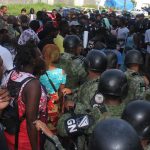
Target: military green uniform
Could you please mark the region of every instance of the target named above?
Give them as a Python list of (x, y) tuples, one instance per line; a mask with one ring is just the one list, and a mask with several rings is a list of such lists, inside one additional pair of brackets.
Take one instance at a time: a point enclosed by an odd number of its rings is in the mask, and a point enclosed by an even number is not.
[(150, 145), (148, 145), (148, 146), (143, 149), (145, 150), (150, 150)]
[[(96, 107), (93, 108), (90, 103), (96, 92), (97, 91), (99, 78), (95, 78), (97, 79), (90, 80), (85, 82), (79, 89), (76, 99), (76, 106), (74, 112), (76, 114), (81, 114), (88, 115), (92, 116), (93, 121), (92, 126), (88, 129), (83, 132), (85, 132), (83, 136), (79, 136), (77, 140), (78, 141), (78, 145), (79, 150), (87, 149), (87, 144), (85, 140), (85, 135), (89, 135), (92, 133), (93, 129), (97, 123), (98, 122), (103, 119), (105, 119), (111, 117), (120, 118), (124, 108), (124, 104), (122, 104), (118, 106), (109, 106), (105, 105), (107, 112), (103, 113)], [(66, 132), (64, 124), (67, 119), (71, 117), (71, 113), (67, 113), (63, 115), (59, 119), (57, 127), (58, 133), (60, 136), (65, 137), (67, 136), (67, 132)]]
[[(126, 105), (122, 104), (118, 106), (109, 106), (105, 105), (105, 106), (107, 110), (108, 111), (102, 114), (100, 110), (96, 107), (94, 108), (93, 109), (92, 106), (90, 110), (87, 110), (87, 107), (81, 103), (77, 103), (76, 106), (75, 110), (75, 114), (85, 114), (85, 115), (87, 114), (91, 116), (92, 116), (92, 117), (94, 121), (91, 127), (84, 131), (84, 135), (78, 137), (78, 141), (79, 141), (77, 145), (78, 145), (79, 150), (87, 149), (86, 141), (83, 140), (86, 140), (87, 138), (85, 139), (85, 135), (89, 137), (90, 137), (91, 134), (95, 126), (100, 120), (112, 117), (113, 118), (120, 118), (122, 113), (125, 106)], [(57, 127), (58, 133), (60, 136), (65, 137), (67, 136), (67, 133), (65, 129), (65, 120), (66, 120), (71, 117), (71, 114), (69, 113), (65, 113), (67, 114), (62, 115), (59, 120), (58, 123)]]
[[(86, 110), (91, 109), (92, 109), (91, 105), (90, 104), (91, 99), (93, 98), (98, 87), (99, 76), (98, 78), (91, 80), (87, 81), (83, 84), (81, 86), (78, 91), (76, 96), (74, 96), (74, 101), (76, 101), (76, 106), (75, 113), (78, 114), (86, 114)], [(71, 117), (71, 114), (67, 113), (68, 114), (64, 114), (59, 120), (60, 124), (63, 123), (64, 123), (64, 122), (67, 118)], [(60, 135), (64, 136), (64, 132), (65, 133), (67, 132), (60, 130), (59, 130)], [(58, 124), (58, 128), (62, 126), (61, 125), (59, 126)], [(66, 135), (68, 134), (65, 134), (65, 136)]]
[(11, 39), (14, 39), (18, 37), (19, 36), (19, 32), (18, 32), (14, 29), (12, 24), (8, 24), (8, 33)]
[(62, 56), (61, 54), (60, 60), (58, 64), (56, 64), (56, 66), (63, 69), (67, 75), (66, 87), (69, 88), (73, 89), (77, 87), (83, 83), (86, 79), (87, 75), (87, 71), (86, 73), (83, 63), (83, 62), (80, 57), (77, 57), (71, 54), (65, 52)]
[(146, 100), (150, 101), (150, 87), (146, 90), (145, 95), (145, 100)]
[(91, 116), (92, 116), (93, 120), (94, 118), (94, 122), (93, 124), (89, 129), (85, 131), (87, 135), (88, 134), (91, 134), (93, 130), (93, 129), (97, 123), (98, 122), (101, 120), (112, 117), (113, 118), (120, 118), (122, 113), (125, 106), (123, 102), (121, 105), (117, 106), (111, 106), (105, 105), (107, 111), (103, 113), (102, 113), (100, 109), (96, 107), (93, 108), (89, 105), (91, 104), (88, 105), (92, 108), (89, 109), (87, 108), (90, 108), (86, 105), (81, 103), (77, 103), (76, 106), (75, 110), (75, 114), (87, 114)]
[(89, 104), (94, 95), (97, 90), (98, 87), (99, 77), (98, 77), (94, 79), (87, 79), (87, 81), (82, 84), (78, 90), (77, 94), (74, 96), (74, 101), (78, 102), (82, 102), (80, 103), (87, 105), (85, 106), (89, 107)]
[(3, 29), (9, 30), (8, 31), (9, 36), (11, 39), (15, 39), (18, 35), (19, 37), (19, 33), (14, 29), (12, 24), (7, 24), (7, 22), (5, 22), (1, 17), (0, 20), (0, 30)]
[(129, 69), (127, 69), (127, 71), (125, 73), (127, 77), (129, 89), (128, 90), (128, 94), (126, 98), (125, 99), (125, 103), (129, 103), (131, 101), (135, 99), (141, 99), (145, 98), (146, 86), (146, 84), (144, 80), (144, 77), (139, 73)]

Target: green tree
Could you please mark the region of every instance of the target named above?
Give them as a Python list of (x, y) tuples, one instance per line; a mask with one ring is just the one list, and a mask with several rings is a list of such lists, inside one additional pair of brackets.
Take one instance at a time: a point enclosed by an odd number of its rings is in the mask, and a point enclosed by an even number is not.
[(134, 7), (135, 7), (137, 3), (136, 0), (131, 0), (132, 4), (133, 2)]

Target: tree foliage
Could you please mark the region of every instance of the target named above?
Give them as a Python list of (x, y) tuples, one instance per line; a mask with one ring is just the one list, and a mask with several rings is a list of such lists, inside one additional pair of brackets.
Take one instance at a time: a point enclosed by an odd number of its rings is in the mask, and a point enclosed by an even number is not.
[(131, 0), (132, 4), (133, 2), (134, 7), (135, 7), (137, 3), (136, 0)]

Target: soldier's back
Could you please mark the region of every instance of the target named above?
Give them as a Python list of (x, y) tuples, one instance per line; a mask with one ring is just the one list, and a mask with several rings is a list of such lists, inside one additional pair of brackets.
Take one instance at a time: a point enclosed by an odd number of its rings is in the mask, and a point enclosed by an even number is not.
[(73, 89), (79, 86), (80, 84), (80, 80), (82, 80), (82, 76), (85, 81), (86, 76), (84, 70), (85, 70), (83, 66), (78, 59), (78, 61), (75, 60), (77, 59), (73, 59), (74, 56), (73, 55), (68, 53), (63, 53), (65, 54), (61, 55), (60, 60), (58, 64), (56, 66), (63, 69), (67, 75), (66, 87)]
[(87, 106), (87, 109), (90, 105), (90, 102), (93, 97), (94, 96), (96, 92), (98, 87), (99, 77), (96, 78), (91, 80), (88, 80), (81, 85), (78, 91), (77, 98), (77, 102), (79, 102)]
[(140, 73), (134, 72), (136, 71), (127, 70), (125, 73), (127, 77), (128, 83), (128, 93), (125, 99), (124, 99), (126, 104), (133, 100), (137, 99), (141, 99), (140, 98), (142, 99), (145, 98), (146, 86), (144, 78), (141, 74), (140, 76)]

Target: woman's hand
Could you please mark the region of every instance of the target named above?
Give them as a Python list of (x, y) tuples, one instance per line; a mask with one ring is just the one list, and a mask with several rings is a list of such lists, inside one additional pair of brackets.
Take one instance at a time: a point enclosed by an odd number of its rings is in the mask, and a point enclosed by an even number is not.
[(7, 89), (0, 89), (0, 110), (1, 110), (7, 107), (11, 99), (11, 98)]
[(53, 134), (49, 129), (46, 124), (39, 120), (37, 120), (32, 123), (35, 124), (35, 126), (39, 132), (41, 130), (43, 133), (49, 137), (51, 137)]
[(64, 88), (63, 90), (62, 88), (62, 92), (64, 96), (67, 95), (71, 94), (72, 92), (72, 90), (68, 88)]

